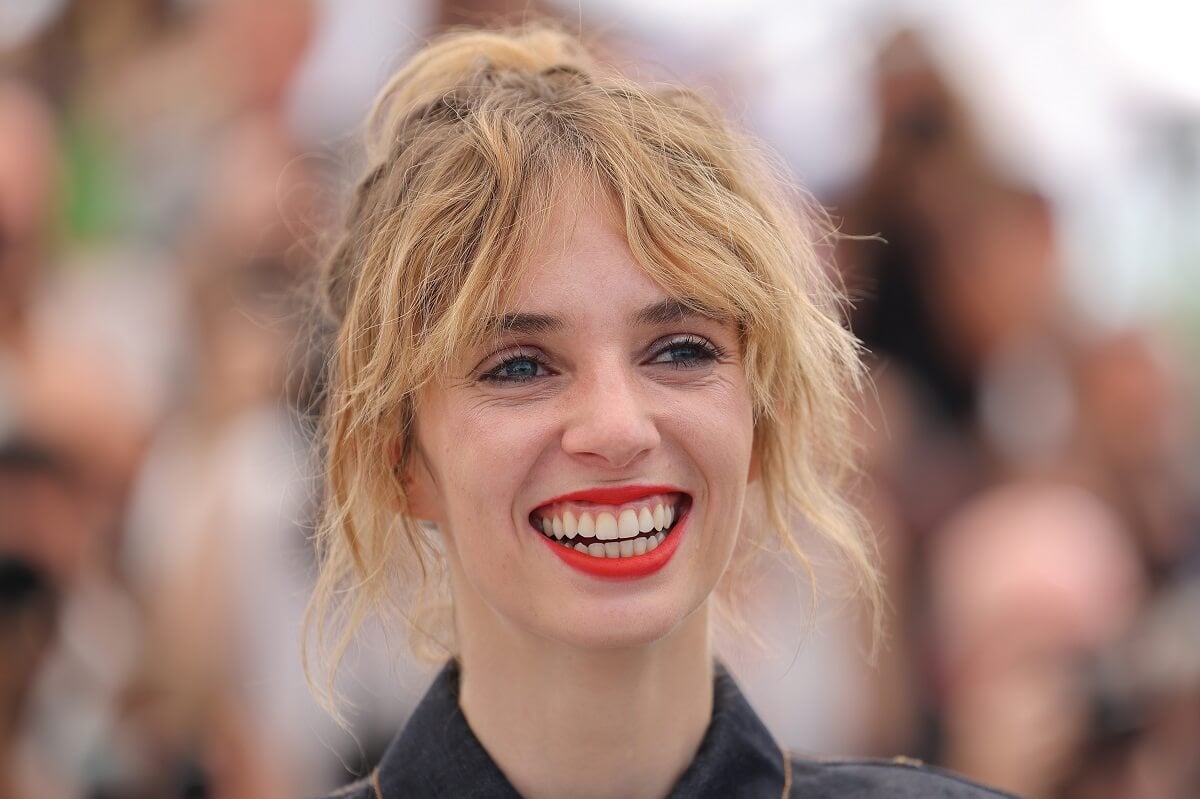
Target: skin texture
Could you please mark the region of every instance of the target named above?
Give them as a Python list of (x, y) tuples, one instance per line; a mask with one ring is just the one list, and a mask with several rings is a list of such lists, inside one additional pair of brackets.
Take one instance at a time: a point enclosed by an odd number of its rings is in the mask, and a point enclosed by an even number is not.
[[(423, 392), (416, 411), (417, 455), (409, 479), (416, 515), (439, 524), (450, 564), (463, 671), (461, 705), (475, 733), (518, 790), (528, 796), (662, 796), (692, 759), (711, 714), (711, 666), (708, 633), (709, 600), (735, 546), (752, 459), (752, 407), (733, 324), (691, 314), (649, 324), (635, 320), (636, 313), (670, 298), (633, 261), (613, 208), (583, 188), (558, 205), (543, 240), (537, 242), (505, 312), (557, 316), (561, 324), (550, 330), (502, 335), (477, 352), (465, 354), (454, 374)], [(529, 525), (529, 513), (552, 497), (583, 489), (630, 484), (672, 485), (692, 496), (690, 519), (678, 551), (662, 570), (640, 579), (615, 581), (588, 576), (565, 565)]]

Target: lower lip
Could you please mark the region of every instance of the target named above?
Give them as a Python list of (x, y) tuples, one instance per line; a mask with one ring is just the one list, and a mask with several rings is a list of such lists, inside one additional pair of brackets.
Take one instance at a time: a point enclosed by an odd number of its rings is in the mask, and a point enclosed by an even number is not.
[(617, 558), (600, 558), (581, 553), (560, 543), (552, 541), (541, 533), (537, 533), (538, 537), (560, 558), (569, 566), (592, 577), (611, 579), (637, 579), (656, 573), (664, 567), (674, 554), (678, 547), (690, 516), (690, 509), (670, 531), (658, 547), (642, 555)]

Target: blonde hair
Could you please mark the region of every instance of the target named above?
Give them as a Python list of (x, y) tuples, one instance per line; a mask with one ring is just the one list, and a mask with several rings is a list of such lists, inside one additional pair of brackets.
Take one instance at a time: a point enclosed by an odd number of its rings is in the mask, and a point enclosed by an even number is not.
[(486, 337), (520, 271), (522, 254), (548, 213), (564, 174), (582, 175), (611, 195), (623, 219), (630, 250), (649, 276), (671, 295), (739, 325), (754, 411), (755, 440), (768, 525), (744, 534), (734, 572), (760, 551), (784, 552), (812, 572), (792, 529), (802, 519), (846, 560), (878, 623), (881, 595), (872, 546), (842, 489), (853, 464), (849, 422), (861, 375), (858, 346), (843, 324), (840, 296), (817, 252), (832, 231), (827, 219), (806, 197), (781, 193), (776, 176), (748, 140), (728, 128), (717, 110), (694, 93), (676, 87), (648, 89), (598, 66), (574, 37), (540, 25), (507, 32), (457, 32), (441, 38), (417, 54), (383, 89), (367, 125), (368, 171), (359, 186), (325, 276), (325, 303), (337, 326), (325, 420), (326, 497), (317, 539), (321, 570), (309, 610), (308, 629), (322, 655), (327, 701), (334, 674), (356, 631), (371, 613), (398, 609), (418, 633), (439, 635), (416, 614), (405, 614), (396, 592), (403, 588), (419, 610), (445, 598), (445, 574), (436, 534), (406, 515), (405, 471), (412, 453), (414, 399), (423, 385), (443, 374), (450, 358)]

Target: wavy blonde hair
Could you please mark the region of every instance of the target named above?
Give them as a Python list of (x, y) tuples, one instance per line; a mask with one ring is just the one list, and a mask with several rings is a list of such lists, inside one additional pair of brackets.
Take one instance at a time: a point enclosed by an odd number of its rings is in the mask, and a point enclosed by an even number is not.
[(410, 628), (453, 651), (451, 637), (419, 611), (445, 603), (447, 579), (436, 533), (409, 517), (403, 476), (412, 456), (414, 402), (421, 387), (443, 374), (451, 359), (486, 337), (522, 267), (522, 254), (541, 228), (564, 176), (583, 175), (615, 200), (633, 257), (668, 294), (738, 324), (753, 402), (756, 449), (767, 524), (745, 531), (731, 573), (738, 573), (757, 552), (786, 553), (811, 574), (809, 562), (793, 531), (806, 522), (848, 563), (878, 622), (881, 594), (872, 545), (843, 490), (853, 466), (850, 419), (862, 375), (857, 344), (843, 325), (841, 298), (818, 252), (832, 233), (827, 217), (800, 192), (787, 193), (757, 148), (727, 126), (720, 113), (695, 93), (675, 87), (646, 88), (599, 66), (576, 39), (545, 26), (502, 32), (461, 32), (445, 35), (417, 54), (382, 90), (367, 126), (368, 170), (359, 184), (339, 240), (329, 259), (323, 285), (325, 305), (337, 328), (324, 421), (326, 502), (317, 535), (320, 571), (307, 622), (306, 653), (316, 646), (325, 676), (317, 691), (331, 707), (333, 677), (358, 628), (371, 613), (399, 611)]

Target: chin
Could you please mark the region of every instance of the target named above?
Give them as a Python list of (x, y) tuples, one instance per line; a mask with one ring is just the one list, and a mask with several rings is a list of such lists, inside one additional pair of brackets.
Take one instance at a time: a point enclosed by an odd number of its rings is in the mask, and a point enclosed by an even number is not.
[(584, 650), (599, 651), (612, 651), (651, 646), (665, 640), (678, 631), (706, 605), (706, 595), (689, 601), (681, 597), (647, 596), (645, 591), (637, 595), (599, 601), (592, 599), (581, 599), (573, 602), (571, 612), (564, 613), (561, 605), (552, 620), (554, 624), (546, 624), (542, 634), (564, 644)]

